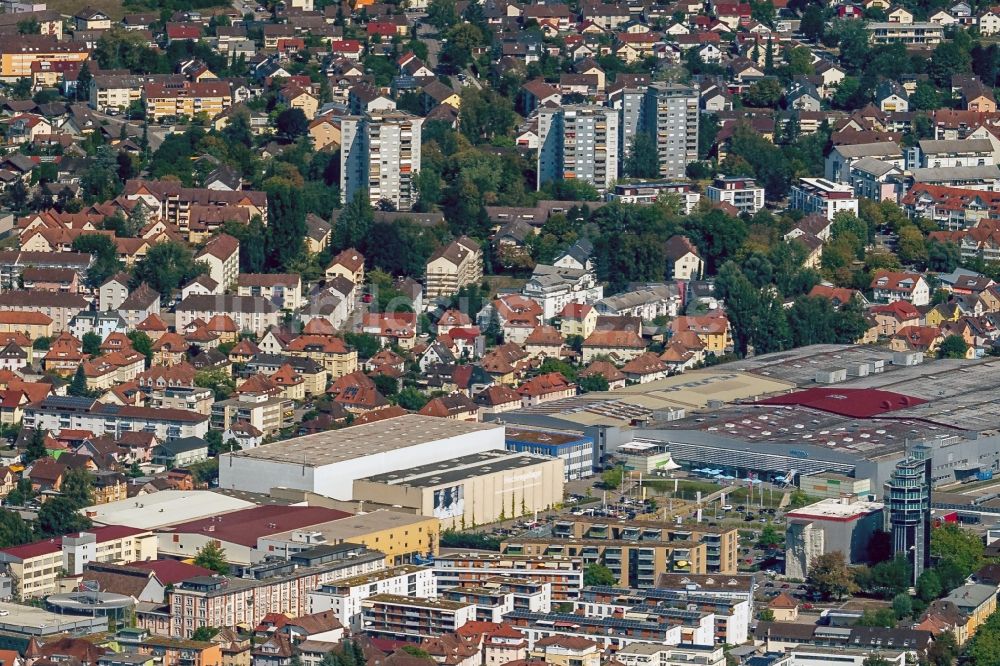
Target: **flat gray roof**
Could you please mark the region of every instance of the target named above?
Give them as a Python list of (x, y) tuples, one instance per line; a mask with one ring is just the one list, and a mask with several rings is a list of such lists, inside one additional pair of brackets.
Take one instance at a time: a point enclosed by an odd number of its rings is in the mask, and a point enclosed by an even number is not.
[(501, 450), (497, 450), (464, 456), (403, 470), (375, 475), (362, 480), (369, 482), (417, 487), (432, 487), (447, 483), (451, 483), (503, 471), (522, 468), (544, 463), (551, 462), (555, 458), (528, 453), (518, 453)]
[(314, 467), (340, 462), (475, 433), (503, 429), (502, 425), (453, 420), (436, 417), (409, 414), (385, 420), (303, 436), (229, 454), (234, 457), (242, 457)]

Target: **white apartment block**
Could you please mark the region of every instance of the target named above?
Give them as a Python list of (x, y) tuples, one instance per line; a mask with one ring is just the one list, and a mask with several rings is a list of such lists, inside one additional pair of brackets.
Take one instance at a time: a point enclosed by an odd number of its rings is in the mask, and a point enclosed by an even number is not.
[(737, 208), (739, 212), (751, 214), (755, 213), (764, 207), (765, 193), (764, 188), (758, 186), (753, 178), (732, 176), (717, 176), (712, 185), (706, 189), (707, 196), (712, 202), (727, 203)]
[(920, 160), (920, 166), (924, 168), (941, 168), (987, 166), (994, 165), (993, 144), (987, 139), (946, 140), (923, 140), (919, 142)]
[(623, 648), (616, 653), (616, 659), (626, 666), (723, 666), (727, 663), (723, 645), (708, 645), (704, 646), (690, 645), (669, 646), (646, 643), (634, 643)]
[(322, 587), (308, 594), (308, 606), (310, 614), (332, 610), (340, 622), (354, 632), (363, 631), (362, 610), (362, 601), (377, 594), (388, 594), (413, 597), (430, 598), (436, 595), (435, 578), (431, 569), (412, 565), (406, 565), (342, 580)]
[(920, 45), (931, 46), (941, 43), (944, 33), (944, 26), (936, 23), (922, 22), (903, 23), (899, 22), (870, 22), (867, 26), (871, 43), (877, 45), (887, 45), (897, 43), (908, 45)]
[(540, 109), (538, 116), (539, 144), (537, 170), (537, 185), (539, 189), (546, 183), (555, 180), (582, 180), (590, 183), (602, 192), (608, 190), (618, 178), (619, 150), (619, 116), (617, 111), (606, 107), (594, 105), (572, 105), (560, 107)]
[(403, 111), (384, 111), (362, 116), (348, 116), (341, 118), (341, 175), (340, 188), (343, 202), (349, 202), (358, 190), (367, 190), (370, 202), (375, 207), (383, 200), (391, 201), (397, 210), (410, 210), (418, 199), (413, 180), (421, 165), (421, 130), (423, 119)]
[(428, 307), (434, 307), (434, 298), (454, 296), (462, 287), (469, 285), (479, 285), (483, 276), (483, 254), (479, 245), (469, 237), (463, 236), (432, 254), (426, 266), (425, 297)]
[(93, 108), (102, 112), (111, 110), (122, 111), (127, 109), (134, 103), (141, 101), (142, 95), (143, 77), (133, 75), (98, 75), (93, 76), (88, 93), (89, 105)]
[(845, 211), (858, 215), (858, 200), (851, 185), (832, 182), (823, 178), (800, 178), (799, 183), (791, 188), (790, 199), (790, 208), (800, 210), (807, 214), (816, 213), (822, 215), (831, 221), (838, 212)]

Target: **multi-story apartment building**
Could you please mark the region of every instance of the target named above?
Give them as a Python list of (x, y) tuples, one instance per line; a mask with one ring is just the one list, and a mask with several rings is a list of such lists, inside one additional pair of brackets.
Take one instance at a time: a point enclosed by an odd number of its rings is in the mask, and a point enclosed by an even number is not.
[(458, 586), (451, 588), (445, 588), (441, 591), (446, 594), (451, 594), (458, 590), (469, 588), (479, 590), (493, 590), (512, 595), (512, 609), (528, 610), (534, 612), (550, 612), (552, 603), (552, 583), (537, 581), (525, 578), (513, 578), (505, 576), (498, 576), (493, 578), (488, 578), (481, 584), (474, 581), (462, 581)]
[(658, 575), (665, 572), (702, 573), (736, 573), (738, 551), (738, 532), (734, 530), (711, 532), (691, 529), (684, 526), (648, 521), (611, 521), (590, 517), (568, 517), (555, 521), (552, 536), (547, 538), (512, 539), (501, 544), (504, 555), (527, 555), (537, 557), (558, 555), (583, 558), (584, 566), (597, 562), (609, 568), (618, 577), (620, 585), (637, 588), (654, 586)]
[(255, 395), (245, 395), (213, 403), (211, 407), (211, 429), (225, 431), (238, 423), (246, 423), (261, 431), (265, 437), (275, 435), (282, 429), (294, 424), (294, 401), (285, 397), (253, 394)]
[(37, 62), (83, 62), (89, 58), (90, 51), (85, 42), (61, 41), (50, 35), (5, 35), (0, 44), (0, 81), (13, 82), (20, 78), (30, 78), (32, 74), (32, 65)]
[(687, 610), (697, 610), (712, 614), (714, 618), (715, 632), (713, 644), (737, 645), (746, 642), (752, 615), (752, 605), (750, 599), (725, 598), (717, 595), (701, 594), (697, 589), (665, 590), (654, 588), (637, 591), (625, 588), (590, 586), (584, 591), (583, 598), (575, 603), (577, 609), (588, 616), (603, 617), (621, 617), (636, 611), (641, 612), (649, 608)]
[(556, 612), (540, 613), (516, 610), (506, 615), (505, 620), (526, 636), (530, 650), (539, 642), (552, 637), (571, 637), (582, 638), (597, 642), (601, 648), (620, 648), (636, 643), (650, 643), (660, 645), (676, 645), (680, 644), (713, 645), (715, 631), (714, 614), (705, 611), (654, 607), (645, 607), (634, 611), (627, 618), (590, 616)]
[(540, 557), (490, 553), (462, 553), (458, 554), (443, 554), (436, 557), (433, 566), (433, 570), (438, 590), (467, 585), (481, 586), (501, 577), (506, 580), (513, 577), (551, 585), (551, 600), (556, 602), (573, 600), (579, 597), (583, 584), (583, 560), (579, 557), (547, 556)]
[(154, 434), (160, 440), (175, 439), (187, 437), (203, 437), (208, 433), (209, 416), (179, 409), (157, 409), (126, 405), (103, 404), (91, 398), (77, 397), (49, 396), (40, 402), (26, 406), (23, 415), (23, 427), (50, 430), (76, 429), (89, 431), (97, 435), (109, 435), (116, 438), (127, 432), (146, 432)]
[(423, 118), (401, 111), (388, 110), (361, 116), (346, 116), (340, 119), (341, 131), (341, 169), (340, 186), (342, 199), (345, 203), (351, 200), (357, 191), (367, 191), (370, 203), (377, 207), (382, 200), (391, 202), (396, 210), (410, 210), (418, 198), (414, 185), (414, 177), (421, 167), (421, 130)]
[(626, 666), (649, 666), (653, 665), (662, 666), (725, 666), (726, 662), (725, 650), (723, 645), (714, 645), (700, 646), (694, 645), (672, 646), (650, 644), (634, 643), (623, 648), (616, 653), (616, 659)]
[(545, 183), (555, 180), (580, 180), (591, 183), (600, 191), (606, 191), (618, 179), (619, 151), (619, 112), (607, 107), (584, 104), (540, 109), (538, 116), (539, 147), (537, 161), (537, 185), (540, 190)]
[(111, 110), (120, 111), (126, 110), (134, 103), (141, 101), (144, 82), (143, 77), (137, 75), (119, 74), (96, 74), (91, 80), (88, 96), (90, 107), (103, 112)]
[(183, 330), (198, 318), (205, 322), (217, 315), (228, 315), (242, 331), (250, 331), (260, 336), (273, 326), (278, 326), (280, 319), (280, 310), (267, 298), (256, 296), (213, 295), (191, 294), (176, 306), (176, 326)]
[(332, 610), (342, 624), (353, 632), (363, 631), (362, 612), (362, 602), (369, 597), (380, 594), (428, 598), (436, 596), (435, 580), (431, 569), (412, 565), (404, 565), (338, 581), (322, 587), (308, 595), (309, 613), (317, 613)]
[(473, 604), (475, 608), (475, 620), (481, 622), (502, 623), (504, 615), (514, 610), (514, 593), (499, 586), (481, 587), (464, 586), (444, 590), (439, 594), (439, 599), (467, 604)]
[(660, 167), (660, 176), (666, 178), (681, 178), (686, 176), (687, 165), (698, 158), (699, 90), (694, 87), (670, 83), (654, 83), (648, 87), (643, 102), (642, 129), (654, 138)]
[(68, 330), (72, 319), (82, 310), (86, 310), (88, 306), (87, 302), (81, 295), (44, 291), (38, 291), (16, 290), (0, 294), (0, 311), (9, 311), (39, 313), (50, 318), (53, 332), (60, 332)]
[[(635, 204), (652, 204), (667, 196), (675, 196), (680, 200), (683, 212), (690, 215), (697, 206), (701, 198), (701, 194), (693, 190), (691, 183), (674, 181), (636, 181), (638, 182), (617, 183), (612, 191), (607, 192), (606, 198), (610, 201)], [(624, 148), (620, 146), (620, 151)]]
[(869, 38), (871, 43), (875, 45), (887, 45), (897, 43), (901, 43), (908, 46), (933, 46), (941, 43), (944, 35), (944, 26), (938, 23), (926, 22), (869, 22), (866, 27), (870, 34)]
[(751, 214), (755, 213), (764, 207), (765, 193), (764, 188), (758, 186), (753, 178), (736, 176), (728, 176), (718, 175), (712, 185), (706, 189), (707, 198), (714, 202), (727, 203), (735, 207), (739, 212)]
[[(248, 219), (258, 215), (264, 224), (267, 224), (268, 205), (266, 193), (252, 190), (215, 190), (207, 188), (185, 188), (178, 181), (133, 179), (126, 182), (124, 196), (131, 200), (143, 200), (154, 212), (153, 216), (176, 225), (184, 234), (189, 231), (192, 213), (217, 208), (244, 209), (243, 218)], [(239, 272), (237, 260), (235, 270), (222, 285), (226, 287), (234, 283)], [(209, 246), (227, 235), (221, 234), (209, 242)]]
[(322, 546), (292, 556), (289, 560), (267, 561), (245, 568), (242, 576), (206, 576), (189, 579), (175, 586), (170, 594), (169, 635), (176, 638), (189, 638), (198, 627), (207, 626), (234, 628), (240, 625), (256, 627), (268, 613), (288, 614), (294, 617), (308, 613), (308, 594), (334, 581), (353, 577), (384, 567), (384, 555), (345, 543), (335, 547)]
[(89, 562), (123, 563), (157, 559), (157, 536), (150, 531), (122, 526), (95, 527), (89, 531), (22, 545), (0, 550), (0, 561), (7, 564), (14, 578), (14, 593), (20, 599), (43, 597), (58, 591), (58, 579), (64, 575), (81, 575)]
[(93, 257), (89, 254), (73, 252), (29, 252), (17, 250), (0, 251), (0, 290), (5, 291), (16, 289), (21, 275), (26, 268), (54, 268), (58, 269), (67, 268), (77, 273), (79, 279), (83, 278), (88, 268), (93, 262)]
[(849, 184), (837, 183), (821, 178), (800, 178), (797, 185), (792, 186), (790, 196), (790, 208), (809, 214), (814, 213), (819, 214), (831, 221), (838, 212), (844, 211), (858, 215), (858, 200), (854, 192), (854, 188)]
[(639, 132), (644, 131), (643, 114), (643, 108), (646, 97), (646, 88), (624, 88), (618, 97), (611, 105), (620, 112), (619, 125), (619, 140), (620, 166), (623, 167), (631, 152), (635, 135)]
[(238, 296), (260, 296), (268, 299), (277, 307), (284, 310), (297, 310), (305, 304), (302, 297), (302, 283), (301, 276), (297, 274), (257, 274), (241, 273), (237, 280)]
[(404, 640), (431, 638), (454, 632), (469, 622), (476, 620), (476, 607), (473, 603), (451, 601), (442, 599), (429, 599), (388, 594), (378, 594), (362, 601), (362, 613), (365, 631), (371, 636)]
[(147, 119), (158, 123), (169, 119), (190, 118), (203, 114), (209, 118), (214, 118), (232, 106), (232, 83), (221, 80), (205, 80), (194, 82), (187, 82), (181, 87), (169, 86), (158, 83), (145, 83), (142, 94), (146, 105)]
[(920, 159), (920, 167), (925, 168), (943, 168), (989, 166), (994, 164), (993, 143), (988, 139), (977, 139), (967, 138), (965, 139), (921, 140), (918, 144)]
[[(225, 654), (220, 643), (176, 639), (159, 636), (142, 629), (126, 628), (118, 632), (114, 637), (115, 642), (121, 647), (122, 653), (114, 656), (108, 662), (109, 654), (102, 657), (97, 666), (133, 666), (138, 663), (154, 663), (158, 666), (226, 666)], [(145, 657), (148, 661), (140, 661), (135, 658), (139, 655)]]
[(483, 254), (479, 244), (466, 236), (462, 236), (434, 253), (427, 262), (426, 275), (425, 299), (429, 303), (437, 298), (454, 296), (462, 287), (469, 285), (478, 285), (483, 277)]

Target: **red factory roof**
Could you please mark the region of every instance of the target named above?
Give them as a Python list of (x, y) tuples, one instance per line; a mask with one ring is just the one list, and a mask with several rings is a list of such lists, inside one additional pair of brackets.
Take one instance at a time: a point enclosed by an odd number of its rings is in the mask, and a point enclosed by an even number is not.
[(260, 537), (298, 529), (344, 518), (352, 515), (346, 512), (322, 507), (278, 506), (268, 505), (237, 511), (214, 517), (192, 521), (173, 526), (169, 531), (180, 533), (194, 533), (209, 534), (216, 539), (246, 546), (255, 547)]
[[(6, 556), (22, 560), (29, 559), (61, 551), (61, 538), (54, 538), (12, 547), (0, 550)], [(106, 526), (104, 527), (97, 527), (84, 531), (95, 535), (97, 543), (103, 543), (114, 540), (145, 533), (147, 530), (140, 529), (124, 526)], [(74, 533), (66, 536), (78, 537), (80, 533)]]
[(185, 580), (199, 576), (210, 576), (213, 572), (202, 567), (177, 560), (162, 559), (164, 560), (135, 561), (127, 565), (130, 569), (138, 569), (154, 572), (162, 584), (166, 585), (175, 584)]
[(852, 418), (868, 418), (901, 409), (923, 404), (925, 400), (893, 392), (874, 389), (854, 389), (831, 387), (827, 388), (812, 388), (762, 400), (759, 404), (778, 405), (798, 405)]

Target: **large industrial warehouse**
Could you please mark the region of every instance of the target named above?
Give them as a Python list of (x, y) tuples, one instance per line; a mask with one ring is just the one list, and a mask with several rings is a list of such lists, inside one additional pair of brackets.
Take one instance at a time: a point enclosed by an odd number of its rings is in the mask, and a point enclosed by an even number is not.
[(975, 476), (978, 472), (1000, 471), (1000, 414), (995, 403), (1000, 381), (1000, 360), (990, 359), (971, 364), (966, 361), (936, 360), (917, 363), (908, 358), (896, 363), (891, 352), (863, 347), (818, 346), (743, 360), (728, 365), (750, 378), (759, 376), (796, 385), (797, 390), (688, 414), (684, 419), (652, 421), (633, 432), (636, 440), (658, 444), (670, 452), (672, 461), (692, 470), (706, 466), (725, 467), (725, 473), (744, 479), (749, 473), (764, 478), (786, 477), (788, 473), (809, 474), (825, 471), (871, 479), (872, 488), (881, 488), (897, 462), (917, 443), (929, 443), (933, 451), (932, 479), (936, 486)]
[(387, 472), (354, 482), (355, 499), (379, 502), (413, 509), (416, 513), (441, 519), (443, 528), (489, 523), (550, 508), (563, 501), (564, 461), (559, 458), (523, 452), (493, 451), (479, 454), (463, 456), (403, 471)]
[(411, 414), (343, 429), (323, 432), (269, 444), (247, 450), (220, 455), (219, 474), (220, 488), (267, 493), (273, 488), (280, 487), (310, 491), (340, 500), (351, 500), (355, 480), (387, 472), (408, 469), (466, 455), (505, 448), (503, 425), (459, 421)]

